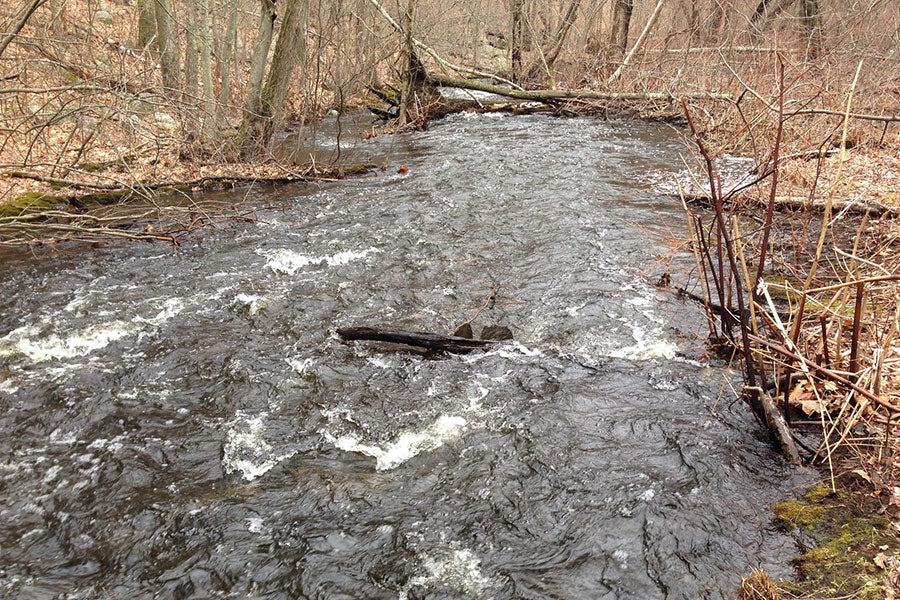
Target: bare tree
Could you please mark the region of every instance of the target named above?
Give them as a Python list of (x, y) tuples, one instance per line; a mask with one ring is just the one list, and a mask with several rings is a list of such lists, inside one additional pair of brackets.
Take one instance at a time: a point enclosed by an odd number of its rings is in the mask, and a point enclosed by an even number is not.
[(525, 4), (525, 0), (513, 0), (512, 11), (512, 18), (511, 41), (510, 45), (511, 53), (511, 60), (512, 78), (517, 82), (521, 80), (522, 74), (523, 27), (523, 15)]
[(398, 120), (400, 126), (406, 125), (409, 111), (409, 106), (413, 93), (413, 61), (415, 60), (413, 42), (413, 29), (415, 5), (415, 0), (408, 0), (406, 9), (403, 20), (404, 36), (404, 41), (401, 54), (402, 81)]
[(185, 18), (185, 43), (184, 76), (183, 88), (186, 99), (192, 105), (196, 103), (199, 87), (199, 64), (198, 59), (199, 43), (197, 34), (198, 26), (198, 0), (187, 0)]
[(545, 59), (548, 69), (552, 67), (559, 55), (567, 37), (576, 19), (579, 8), (581, 4), (581, 0), (571, 0), (557, 29), (552, 39), (550, 48), (545, 54)]
[(807, 51), (809, 59), (816, 59), (822, 56), (824, 52), (824, 28), (819, 0), (801, 0), (801, 21), (805, 31), (807, 39)]
[(225, 36), (219, 55), (217, 64), (220, 83), (220, 90), (218, 112), (220, 118), (224, 110), (231, 101), (231, 93), (232, 85), (231, 69), (235, 56), (237, 37), (238, 0), (229, 0), (227, 7), (227, 24)]
[(212, 126), (216, 112), (212, 75), (211, 52), (212, 43), (209, 22), (209, 0), (198, 0), (197, 6), (198, 22), (200, 32), (199, 39), (200, 44), (201, 74), (203, 85), (203, 133), (205, 138), (209, 138), (214, 130)]
[(274, 2), (270, 0), (261, 0), (261, 12), (257, 38), (251, 60), (250, 70), (247, 87), (246, 111), (252, 115), (260, 115), (262, 110), (262, 102), (261, 95), (264, 75), (273, 36), (276, 16)]
[(258, 112), (245, 112), (242, 146), (244, 153), (267, 146), (276, 127), (282, 118), (284, 105), (289, 89), (295, 66), (306, 61), (306, 33), (309, 10), (309, 0), (286, 0), (284, 11), (273, 55), (272, 62), (265, 85), (260, 95), (260, 107)]
[(179, 98), (181, 89), (180, 84), (180, 75), (178, 49), (178, 45), (174, 35), (173, 18), (170, 0), (155, 0), (154, 10), (157, 28), (157, 38), (160, 55), (160, 61), (164, 91), (169, 97)]
[(147, 48), (153, 41), (156, 34), (156, 26), (154, 6), (154, 0), (138, 0), (137, 5), (138, 16), (136, 46), (140, 48)]
[(629, 32), (633, 10), (633, 0), (614, 0), (613, 6), (612, 23), (612, 27), (610, 43), (611, 47), (617, 50), (623, 55), (627, 52)]

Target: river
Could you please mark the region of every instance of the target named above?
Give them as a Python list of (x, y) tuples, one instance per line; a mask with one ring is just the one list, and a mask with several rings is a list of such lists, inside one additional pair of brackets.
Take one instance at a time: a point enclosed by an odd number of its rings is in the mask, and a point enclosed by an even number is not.
[[(33, 599), (143, 598), (494, 599), (732, 598), (741, 574), (756, 566), (788, 578), (795, 543), (772, 524), (771, 504), (790, 495), (799, 478), (772, 449), (747, 409), (725, 385), (725, 370), (696, 360), (703, 353), (704, 319), (699, 309), (658, 291), (645, 281), (668, 252), (663, 236), (683, 231), (683, 214), (650, 183), (681, 170), (682, 141), (675, 129), (655, 124), (528, 116), (456, 114), (434, 124), (428, 132), (362, 141), (356, 151), (389, 158), (389, 169), (338, 183), (242, 193), (259, 219), (214, 232), (175, 251), (163, 242), (71, 251), (6, 262), (0, 281), (0, 597)], [(342, 343), (333, 333), (338, 326), (379, 324), (442, 332), (469, 318), (495, 285), (497, 303), (474, 323), (509, 325), (517, 340), (469, 356), (431, 356), (364, 343)], [(672, 273), (691, 268), (692, 259), (680, 256)]]

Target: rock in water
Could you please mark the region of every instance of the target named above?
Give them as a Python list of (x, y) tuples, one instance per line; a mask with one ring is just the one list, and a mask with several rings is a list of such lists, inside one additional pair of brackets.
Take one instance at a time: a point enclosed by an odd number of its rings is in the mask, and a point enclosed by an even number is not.
[(484, 327), (481, 333), (481, 339), (486, 340), (494, 340), (498, 341), (515, 339), (510, 329), (506, 326), (494, 325)]

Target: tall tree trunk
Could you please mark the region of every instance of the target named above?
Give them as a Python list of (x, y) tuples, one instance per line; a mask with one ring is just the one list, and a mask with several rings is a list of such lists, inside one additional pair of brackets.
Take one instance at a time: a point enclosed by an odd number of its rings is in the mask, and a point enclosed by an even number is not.
[(146, 50), (153, 41), (156, 34), (156, 24), (154, 6), (154, 0), (138, 0), (137, 4), (138, 16), (136, 47)]
[(661, 12), (661, 10), (666, 0), (658, 0), (656, 6), (650, 16), (647, 23), (643, 29), (629, 52), (624, 58), (621, 64), (608, 80), (606, 84), (610, 85), (616, 81), (624, 70), (630, 63), (633, 58), (642, 48), (654, 26)]
[(633, 0), (614, 0), (613, 9), (611, 39), (610, 41), (611, 47), (617, 50), (623, 55), (627, 52), (629, 31), (633, 9)]
[(808, 45), (808, 57), (811, 59), (816, 59), (822, 56), (824, 52), (824, 29), (819, 0), (801, 0), (801, 20), (807, 37)]
[(200, 33), (199, 37), (201, 61), (201, 73), (203, 85), (203, 129), (204, 138), (209, 139), (214, 131), (214, 123), (216, 111), (215, 104), (215, 94), (213, 86), (211, 55), (211, 47), (212, 43), (209, 22), (209, 0), (198, 0), (197, 9), (199, 17), (198, 21)]
[(408, 0), (407, 7), (403, 20), (404, 40), (401, 55), (402, 80), (398, 119), (399, 124), (401, 127), (407, 123), (409, 110), (409, 106), (413, 93), (413, 84), (414, 80), (413, 73), (413, 24), (415, 4), (415, 0)]
[(174, 35), (173, 19), (170, 0), (154, 0), (154, 10), (157, 27), (158, 43), (164, 91), (169, 97), (177, 99), (181, 96), (178, 45)]
[(525, 0), (513, 0), (512, 13), (512, 24), (510, 44), (511, 52), (511, 60), (512, 80), (521, 83), (522, 71), (523, 27), (523, 16)]
[(242, 135), (243, 149), (245, 153), (267, 146), (281, 118), (295, 66), (306, 61), (306, 33), (310, 0), (287, 0), (273, 55), (272, 62), (265, 85), (260, 95), (260, 107), (259, 112), (246, 112)]
[(217, 114), (220, 119), (231, 100), (231, 67), (236, 52), (237, 34), (237, 0), (230, 0), (228, 7), (226, 35), (222, 45), (222, 50), (217, 64), (220, 84), (219, 104)]
[(185, 21), (186, 36), (184, 66), (184, 77), (183, 88), (186, 102), (191, 105), (195, 105), (197, 101), (199, 86), (198, 80), (199, 74), (198, 52), (199, 48), (199, 42), (197, 34), (198, 28), (198, 0), (188, 0), (186, 4)]
[(249, 115), (260, 115), (262, 111), (262, 105), (261, 94), (264, 75), (272, 40), (276, 15), (273, 0), (261, 0), (261, 14), (258, 34), (251, 61), (251, 66), (248, 80), (246, 108)]

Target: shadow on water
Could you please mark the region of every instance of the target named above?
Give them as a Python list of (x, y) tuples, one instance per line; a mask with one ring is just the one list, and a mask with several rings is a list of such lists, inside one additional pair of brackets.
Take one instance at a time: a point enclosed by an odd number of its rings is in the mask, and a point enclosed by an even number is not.
[[(406, 176), (389, 171), (338, 184), (251, 194), (260, 219), (173, 252), (167, 245), (126, 246), (5, 265), (0, 282), (0, 469), (0, 596), (14, 598), (727, 598), (750, 565), (787, 577), (794, 543), (772, 527), (769, 507), (799, 479), (772, 451), (744, 406), (723, 390), (723, 371), (690, 360), (702, 352), (702, 314), (654, 290), (641, 276), (665, 250), (651, 233), (681, 230), (679, 209), (650, 190), (649, 178), (680, 170), (678, 135), (650, 124), (462, 114), (447, 118), (424, 134), (372, 140), (367, 151), (409, 166)], [(479, 322), (510, 325), (518, 340), (481, 355), (436, 358), (339, 342), (332, 332), (341, 325), (382, 323), (441, 332), (466, 319), (493, 285), (501, 285), (496, 308)]]

